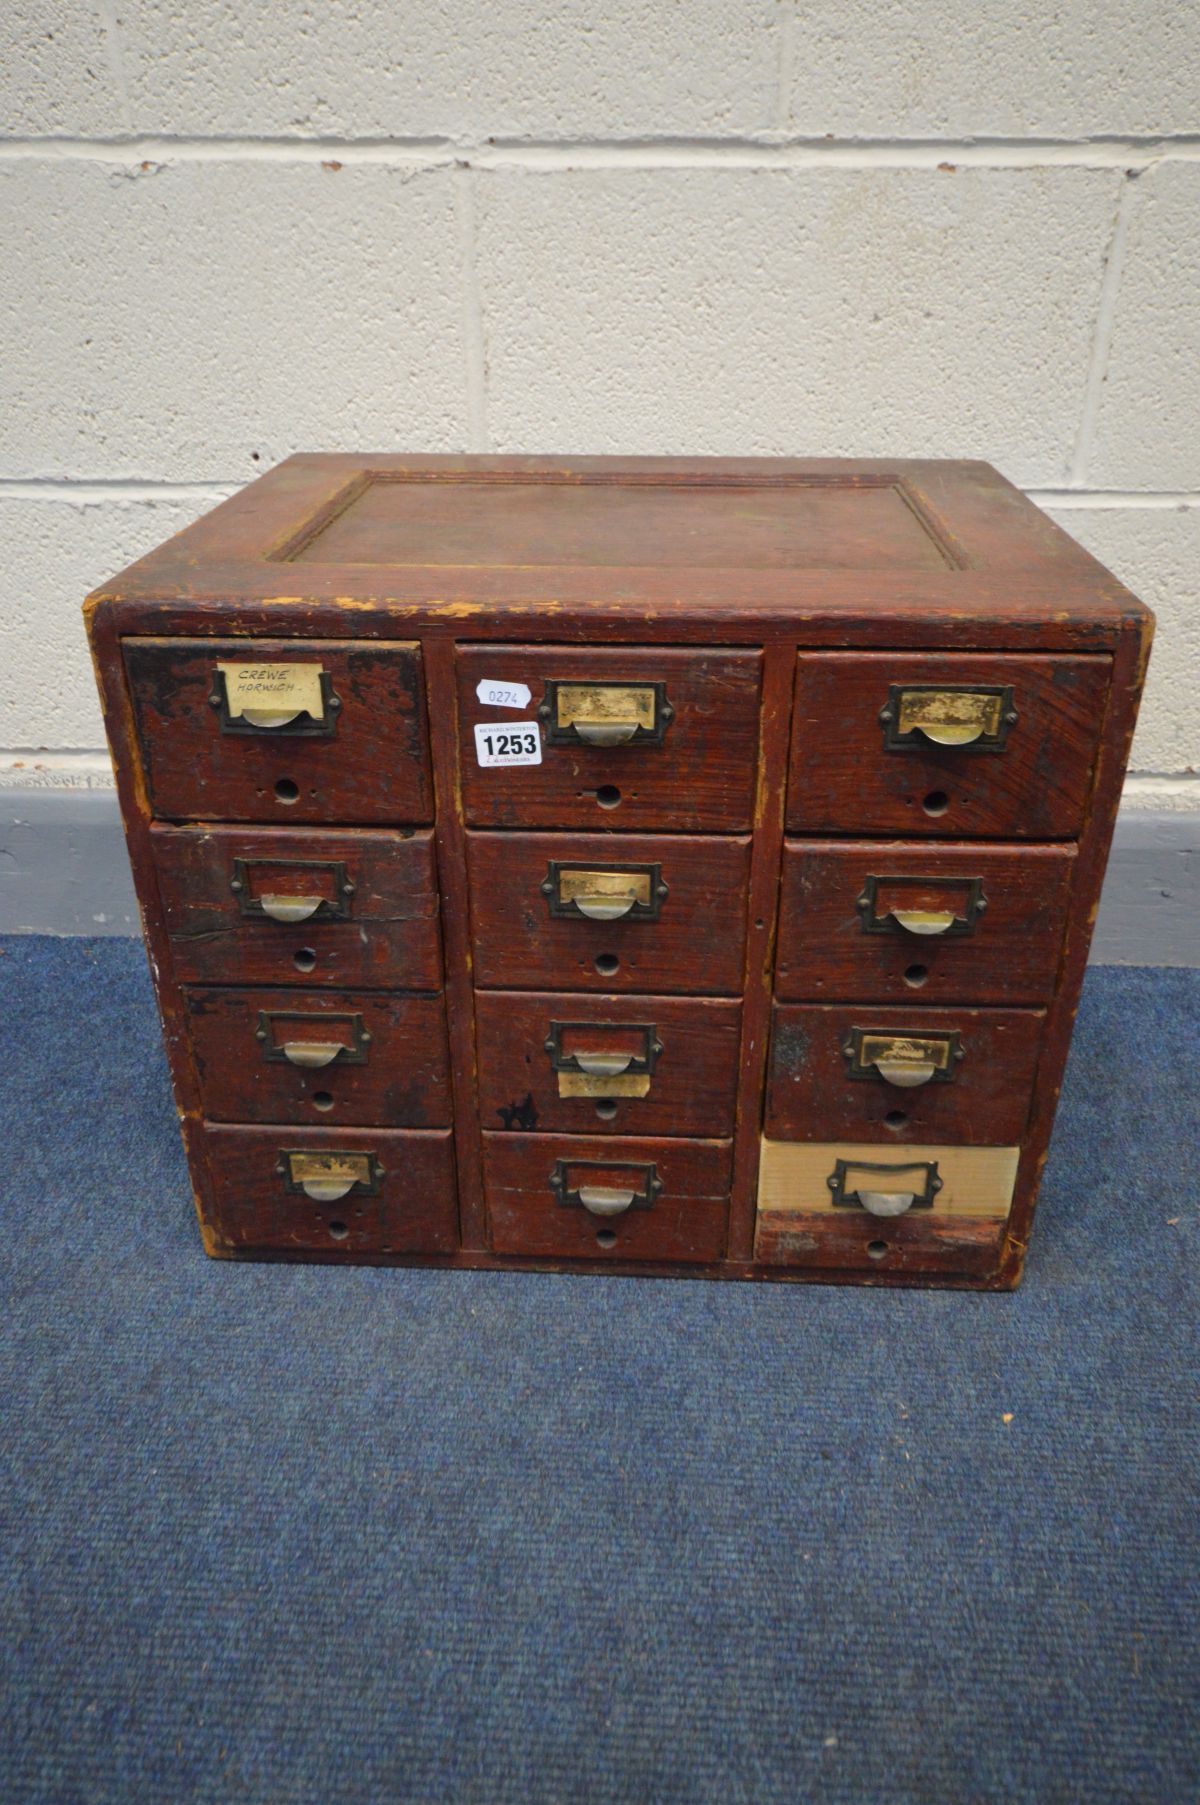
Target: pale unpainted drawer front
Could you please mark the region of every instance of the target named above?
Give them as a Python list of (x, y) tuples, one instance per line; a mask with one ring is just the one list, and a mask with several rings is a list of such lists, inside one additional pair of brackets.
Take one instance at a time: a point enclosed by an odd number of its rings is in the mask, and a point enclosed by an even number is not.
[(183, 997), (205, 1116), (213, 1121), (365, 1125), (423, 1128), (448, 1126), (452, 1122), (444, 1003), (441, 995), (360, 992), (187, 987)]
[(718, 1137), (733, 1134), (741, 1012), (740, 1002), (657, 996), (595, 996), (581, 993), (480, 992), (476, 999), (480, 1109), (484, 1128), (624, 1135), (634, 1134)]
[(204, 1148), (212, 1225), (220, 1242), (232, 1249), (258, 1253), (312, 1253), (332, 1256), (401, 1253), (449, 1253), (458, 1246), (457, 1202), (450, 1131), (394, 1131), (380, 1128), (318, 1131), (301, 1127), (204, 1125)]
[(778, 1005), (773, 1010), (765, 1131), (777, 1139), (825, 1141), (835, 1137), (892, 1144), (928, 1140), (980, 1145), (1015, 1142), (1023, 1134), (1031, 1104), (1044, 1024), (1044, 1010), (976, 1009), (964, 1006)]
[(750, 849), (749, 838), (468, 832), (467, 855), (476, 982), (484, 988), (586, 990), (616, 993), (742, 994)]
[(800, 840), (785, 843), (775, 993), (784, 1000), (813, 1001), (824, 999), (935, 1003), (945, 1000), (1016, 1004), (1048, 1002), (1053, 993), (1066, 921), (1076, 850), (1070, 845), (1023, 846), (919, 844), (915, 842)]
[(420, 824), (430, 822), (433, 811), (420, 647), (414, 643), (237, 639), (132, 638), (124, 641), (124, 657), (151, 807), (160, 818), (191, 820)]
[(493, 1252), (534, 1257), (712, 1262), (722, 1258), (726, 1237), (732, 1161), (732, 1141), (601, 1137), (484, 1133), (483, 1139), (484, 1184)]
[(994, 1269), (1000, 1258), (1020, 1154), (1019, 1146), (968, 1147), (923, 1143), (889, 1151), (872, 1142), (793, 1143), (764, 1138), (761, 1149), (755, 1258), (768, 1264), (861, 1271), (958, 1272), (981, 1276)]
[(175, 969), (181, 982), (282, 983), (432, 990), (442, 983), (437, 886), (432, 835), (427, 831), (401, 832), (233, 827), (178, 828), (155, 823), (151, 843)]
[(787, 814), (789, 831), (1067, 840), (1080, 832), (1099, 740), (1112, 660), (1104, 655), (816, 652), (800, 654), (797, 667)]
[[(468, 822), (481, 826), (665, 829), (682, 832), (740, 832), (751, 827), (757, 774), (761, 653), (701, 647), (678, 649), (469, 646), (457, 652), (463, 798)], [(483, 768), (477, 763), (475, 725), (484, 723), (500, 732), (516, 721), (536, 722), (541, 744), (540, 765)], [(521, 684), (532, 693), (523, 708), (488, 707), (477, 695), (479, 681)]]

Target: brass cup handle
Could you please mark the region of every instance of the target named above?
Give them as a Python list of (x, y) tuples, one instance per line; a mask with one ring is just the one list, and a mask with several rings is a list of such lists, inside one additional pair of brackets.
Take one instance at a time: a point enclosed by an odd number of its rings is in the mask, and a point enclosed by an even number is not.
[(577, 1193), (581, 1205), (594, 1216), (612, 1217), (622, 1213), (631, 1207), (637, 1194), (634, 1190), (600, 1186), (580, 1186)]
[(936, 911), (901, 909), (894, 908), (889, 911), (890, 917), (905, 931), (916, 936), (936, 936), (945, 934), (953, 927), (957, 918), (953, 911)]
[(344, 1179), (327, 1179), (307, 1178), (300, 1181), (300, 1187), (311, 1200), (319, 1202), (333, 1202), (344, 1198), (352, 1189), (356, 1180), (351, 1177)]
[(908, 1060), (892, 1059), (885, 1056), (871, 1061), (882, 1078), (888, 1083), (898, 1088), (907, 1089), (917, 1088), (929, 1082), (938, 1068), (930, 1061), (917, 1062)]
[(601, 921), (617, 920), (629, 914), (637, 900), (633, 894), (618, 896), (603, 894), (577, 894), (573, 900), (580, 913), (592, 920)]
[(243, 707), (240, 717), (252, 726), (261, 729), (275, 729), (288, 725), (307, 711), (303, 709), (293, 709), (284, 711), (247, 707)]
[(965, 746), (979, 740), (985, 732), (984, 722), (943, 722), (923, 721), (913, 725), (913, 730), (934, 744), (947, 747)]
[(636, 719), (612, 719), (589, 721), (576, 718), (573, 724), (577, 737), (589, 744), (601, 747), (615, 746), (628, 743), (637, 732), (640, 724)]
[(588, 1052), (580, 1051), (574, 1054), (575, 1063), (579, 1070), (586, 1074), (600, 1076), (613, 1076), (625, 1073), (633, 1062), (634, 1054), (610, 1053), (595, 1051)]
[(863, 1209), (877, 1218), (892, 1218), (901, 1215), (911, 1208), (916, 1199), (916, 1192), (901, 1192), (893, 1193), (859, 1189), (854, 1193)]
[(291, 1041), (283, 1043), (281, 1050), (286, 1060), (294, 1066), (304, 1068), (320, 1068), (330, 1065), (345, 1050), (342, 1044), (337, 1042), (313, 1042)]
[(299, 923), (310, 919), (318, 910), (325, 899), (320, 896), (287, 896), (267, 894), (258, 898), (263, 913), (273, 920), (283, 923)]

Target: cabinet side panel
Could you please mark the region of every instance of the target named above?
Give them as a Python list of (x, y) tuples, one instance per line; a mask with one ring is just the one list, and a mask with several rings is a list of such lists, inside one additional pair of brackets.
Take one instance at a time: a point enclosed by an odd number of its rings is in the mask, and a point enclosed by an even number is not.
[(1019, 1282), (1065, 1069), (1152, 640), (1153, 617), (1140, 610), (1126, 618), (1117, 646), (1101, 729), (1099, 754), (1076, 860), (1058, 987), (1048, 1012), (1036, 1093), (1024, 1140), (1008, 1234), (994, 1284), (1007, 1289)]
[(229, 1253), (212, 1228), (200, 1126), (199, 1087), (190, 1052), (181, 994), (174, 968), (150, 841), (151, 808), (139, 754), (132, 700), (129, 692), (118, 630), (111, 605), (102, 601), (87, 610), (86, 623), (114, 772), (148, 960), (163, 1031), (165, 1048), (203, 1242), (210, 1256)]

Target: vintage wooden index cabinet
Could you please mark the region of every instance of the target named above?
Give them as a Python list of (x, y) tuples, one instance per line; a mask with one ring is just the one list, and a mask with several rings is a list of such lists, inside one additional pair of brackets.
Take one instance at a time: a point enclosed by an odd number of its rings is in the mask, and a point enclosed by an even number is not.
[(87, 616), (204, 1243), (216, 1255), (1009, 1287), (1022, 1270), (1148, 651), (1152, 618), (1129, 592), (993, 470), (982, 463), (312, 456), (294, 457), (90, 597)]

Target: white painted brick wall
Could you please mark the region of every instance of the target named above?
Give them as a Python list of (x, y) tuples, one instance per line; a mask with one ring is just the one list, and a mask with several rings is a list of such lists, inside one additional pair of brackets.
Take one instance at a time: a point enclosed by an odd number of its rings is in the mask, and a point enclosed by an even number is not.
[(955, 455), (987, 457), (1021, 483), (1051, 485), (1064, 478), (1073, 454), (1103, 273), (1104, 249), (1122, 178), (1113, 170), (716, 169), (485, 173), (478, 181), (478, 280), (489, 375), (488, 422), (495, 447), (622, 450), (820, 454)]
[[(54, 495), (0, 496), (0, 656), (0, 710), (11, 725), (8, 745), (26, 752), (49, 745), (53, 749), (89, 748), (104, 743), (85, 649), (80, 646), (80, 600), (97, 583), (96, 571), (115, 567), (114, 558), (132, 561), (189, 524), (203, 507), (215, 504), (207, 497), (185, 500), (101, 498), (83, 501)], [(42, 723), (54, 723), (53, 740), (38, 729)], [(26, 772), (36, 760), (21, 758)]]
[(996, 461), (1160, 612), (1160, 630), (1130, 794), (1151, 806), (1200, 807), (1200, 741), (1192, 699), (1200, 686), (1200, 8), (1162, 0), (1135, 7), (1094, 0), (820, 0), (490, 0), (486, 7), (447, 0), (12, 0), (0, 13), (0, 532), (0, 768), (40, 763), (45, 782), (89, 781), (103, 740), (77, 610), (84, 591), (291, 450), (369, 448), (972, 455)]
[[(1116, 311), (1089, 472), (1099, 484), (1187, 490), (1200, 489), (1200, 161), (1160, 165), (1129, 184), (1126, 198), (1119, 305)], [(1200, 117), (1200, 54), (1192, 61)]]
[(485, 137), (744, 133), (756, 131), (775, 102), (777, 83), (777, 8), (772, 0), (553, 0), (407, 0), (401, 5), (282, 0), (209, 0), (209, 4), (136, 4), (120, 9), (131, 125), (144, 132), (416, 138), (441, 135)]
[(318, 164), (192, 163), (149, 169), (77, 161), (23, 162), (0, 167), (0, 216), (8, 220), (9, 267), (0, 278), (0, 337), (6, 346), (0, 378), (0, 469), (31, 474), (219, 482), (277, 461), (298, 445), (390, 443), (402, 436), (423, 450), (460, 446), (467, 429), (459, 250), (452, 173), (370, 166), (327, 171)]

